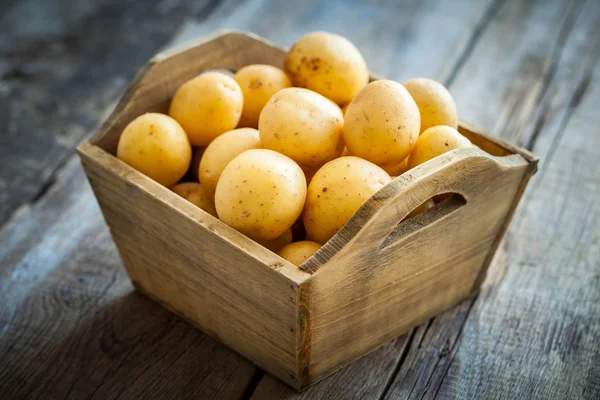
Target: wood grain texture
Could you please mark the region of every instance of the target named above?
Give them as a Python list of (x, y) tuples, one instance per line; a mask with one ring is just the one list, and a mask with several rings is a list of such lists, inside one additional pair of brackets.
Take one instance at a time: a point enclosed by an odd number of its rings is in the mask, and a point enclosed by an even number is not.
[[(257, 37), (241, 33), (228, 31), (211, 35), (154, 57), (133, 82), (113, 112), (90, 141), (79, 146), (83, 162), (114, 239), (132, 280), (140, 289), (292, 386), (300, 389), (319, 380), (460, 301), (479, 286), (491, 255), (503, 233), (537, 161), (531, 154), (495, 157), (475, 147), (456, 150), (417, 167), (392, 182), (366, 202), (343, 228), (302, 266), (311, 276), (291, 265), (149, 179), (112, 156), (124, 126), (142, 112), (164, 110), (174, 92), (182, 83), (205, 70), (220, 68), (234, 70), (252, 63), (281, 64), (284, 52)], [(401, 224), (403, 233), (396, 236), (397, 226), (415, 207), (436, 195), (450, 192), (462, 195), (462, 203), (445, 202), (431, 212)], [(493, 144), (506, 154), (510, 149), (497, 139)], [(396, 316), (407, 308), (411, 308), (401, 319)], [(434, 253), (425, 251), (435, 245), (438, 250)], [(472, 131), (471, 136), (486, 141)]]
[(132, 281), (171, 310), (200, 326), (203, 330), (286, 382), (295, 386), (297, 377), (296, 348), (297, 306), (299, 286), (309, 275), (254, 242), (97, 147), (84, 142), (79, 149), (86, 172), (115, 242)]
[(135, 398), (156, 399), (241, 398), (254, 378), (256, 371), (253, 365), (166, 310), (133, 290), (78, 160), (73, 159), (58, 178), (58, 182), (30, 212), (15, 219), (0, 231), (0, 386), (1, 397), (7, 399), (102, 399)]
[(458, 66), (473, 37), (478, 35), (481, 27), (485, 26), (497, 8), (498, 0), (454, 0), (450, 1), (428, 0), (415, 0), (334, 1), (306, 0), (298, 2), (271, 0), (237, 1), (231, 0), (222, 2), (213, 12), (212, 18), (204, 21), (189, 21), (174, 40), (173, 44), (181, 44), (224, 27), (252, 32), (271, 40), (281, 47), (288, 48), (302, 35), (311, 31), (322, 30), (339, 33), (349, 38), (360, 50), (367, 61), (371, 72), (401, 82), (417, 76), (423, 76), (445, 81)]
[[(529, 164), (519, 155), (495, 159), (478, 149), (470, 148), (448, 153), (448, 157), (440, 157), (399, 177), (369, 200), (338, 233), (315, 254), (315, 258), (322, 258), (325, 263), (311, 278), (313, 291), (313, 344), (312, 348), (314, 375), (317, 379), (357, 358), (362, 354), (394, 338), (438, 313), (459, 302), (471, 293), (482, 266), (527, 173)], [(444, 210), (443, 204), (432, 211), (403, 222), (399, 226), (407, 227), (400, 235), (395, 236), (396, 225), (417, 206), (435, 195), (448, 192), (459, 193), (467, 202)], [(431, 220), (426, 219), (438, 210), (442, 214)], [(441, 237), (439, 232), (453, 232)]]
[(185, 18), (194, 17), (201, 19), (210, 14), (218, 2), (207, 0), (183, 2), (148, 0), (143, 8), (135, 0), (79, 0), (75, 2), (63, 0), (53, 1), (29, 0), (16, 2), (2, 2), (0, 17), (0, 127), (0, 226), (20, 207), (35, 203), (56, 180), (57, 174), (71, 156), (74, 149), (98, 123), (106, 109), (121, 93), (135, 73), (155, 52), (169, 40)]
[[(492, 390), (504, 392), (507, 397), (593, 399), (600, 395), (600, 293), (600, 263), (600, 175), (597, 169), (580, 168), (600, 159), (600, 137), (584, 134), (600, 122), (596, 109), (600, 91), (600, 68), (595, 68), (592, 84), (565, 128), (565, 133), (557, 144), (562, 150), (549, 163), (538, 190), (532, 195), (527, 212), (506, 242), (506, 262), (509, 266), (501, 283), (484, 292), (482, 298), (476, 302), (465, 324), (459, 344), (449, 358), (448, 370), (438, 392), (443, 396), (472, 397), (488, 397)], [(555, 199), (552, 207), (541, 208), (550, 198)], [(482, 372), (480, 365), (494, 365), (493, 369)], [(494, 389), (481, 383), (494, 381)]]
[[(517, 72), (514, 79), (528, 83), (514, 88), (508, 79), (505, 84), (506, 98), (515, 98), (530, 90), (540, 96), (535, 103), (528, 106), (529, 113), (518, 127), (513, 125), (514, 130), (501, 129), (497, 133), (521, 138), (521, 142), (531, 146), (542, 158), (538, 173), (525, 194), (524, 205), (517, 211), (516, 224), (509, 232), (505, 243), (501, 245), (494, 264), (490, 271), (483, 294), (493, 291), (509, 270), (522, 268), (517, 262), (509, 262), (510, 242), (517, 242), (530, 245), (530, 239), (521, 238), (522, 234), (516, 233), (526, 214), (533, 212), (540, 218), (544, 218), (540, 212), (556, 202), (550, 194), (545, 204), (529, 205), (529, 199), (540, 190), (542, 180), (548, 165), (556, 162), (556, 157), (562, 158), (558, 142), (564, 134), (564, 128), (591, 80), (591, 67), (597, 63), (598, 53), (597, 43), (588, 39), (598, 36), (600, 11), (598, 2), (587, 2), (586, 4), (562, 5), (563, 9), (555, 10), (555, 18), (560, 28), (553, 37), (557, 40), (560, 36), (565, 43), (549, 42), (540, 45), (541, 38), (528, 32), (543, 24), (541, 17), (548, 16), (546, 5), (541, 3), (532, 3), (533, 10), (522, 11), (523, 18), (538, 15), (540, 20), (525, 25), (512, 20), (515, 25), (525, 29), (518, 51), (514, 53), (515, 59), (507, 58), (504, 62)], [(411, 349), (390, 390), (388, 398), (432, 398), (438, 395), (449, 397), (457, 394), (443, 392), (442, 383), (447, 379), (448, 369), (460, 333), (469, 313), (477, 312), (478, 304), (486, 304), (485, 296), (474, 303), (474, 299), (461, 305), (461, 310), (455, 310), (435, 319), (433, 325), (421, 327), (416, 335), (430, 337), (421, 347)], [(475, 56), (481, 52), (507, 54), (511, 45), (497, 39), (508, 27), (492, 22), (489, 33), (482, 37), (481, 49), (475, 51)], [(511, 370), (506, 364), (486, 364), (487, 377), (479, 383), (480, 389), (489, 395), (506, 392), (501, 385), (496, 392), (496, 381)], [(487, 80), (496, 80), (495, 76), (481, 73), (477, 78), (464, 79), (462, 87), (472, 96), (485, 95), (488, 85)], [(506, 14), (514, 15), (514, 8), (523, 5), (512, 2), (506, 5), (510, 10), (500, 10), (499, 16), (507, 24), (509, 20)], [(531, 76), (528, 67), (532, 68), (530, 54), (537, 54), (538, 70), (546, 72)], [(526, 326), (519, 326), (519, 338), (526, 338), (537, 331), (535, 325), (523, 330)], [(517, 121), (512, 115), (499, 112), (498, 121), (504, 120), (499, 126), (504, 126), (509, 121)], [(512, 365), (521, 365), (522, 352), (511, 353)], [(526, 385), (531, 377), (512, 382), (518, 385)], [(440, 325), (435, 324), (438, 318), (455, 321)], [(541, 280), (536, 283), (542, 288), (553, 282)], [(558, 313), (553, 313), (553, 318), (558, 322), (564, 317)], [(473, 67), (467, 64), (464, 68), (476, 68), (476, 59), (472, 59)], [(557, 381), (563, 381), (558, 375), (549, 373), (546, 377), (555, 376)], [(572, 15), (565, 16), (560, 13), (569, 9)], [(502, 330), (505, 325), (496, 325), (495, 329)], [(454, 93), (460, 98), (460, 91), (454, 89)], [(468, 358), (464, 365), (473, 365)], [(432, 362), (435, 368), (427, 368)], [(520, 94), (511, 94), (514, 89)], [(517, 112), (525, 112), (517, 107)], [(574, 188), (571, 193), (579, 193)], [(556, 2), (554, 6), (562, 6)]]
[[(10, 299), (10, 318), (2, 301), (0, 326), (1, 393), (15, 393), (11, 398), (57, 397), (90, 398), (99, 387), (97, 398), (108, 392), (113, 397), (134, 397), (134, 391), (149, 398), (238, 398), (255, 384), (232, 371), (254, 367), (210, 339), (202, 340), (181, 364), (165, 353), (159, 373), (153, 367), (153, 352), (170, 347), (178, 357), (190, 343), (171, 331), (164, 335), (165, 324), (179, 323), (193, 337), (207, 337), (140, 296), (124, 312), (103, 312), (105, 303), (122, 297), (131, 290), (103, 223), (89, 235), (80, 231), (89, 225), (79, 217), (84, 209), (100, 221), (98, 210), (81, 174), (59, 165), (124, 87), (132, 75), (179, 23), (183, 14), (202, 19), (185, 25), (184, 34), (224, 27), (247, 29), (264, 35), (279, 44), (288, 45), (303, 31), (326, 28), (333, 16), (350, 15), (334, 29), (352, 38), (367, 56), (371, 69), (385, 76), (405, 79), (421, 74), (451, 83), (461, 115), (508, 138), (514, 138), (543, 156), (539, 171), (525, 195), (525, 203), (547, 184), (545, 162), (561, 158), (561, 138), (573, 134), (564, 130), (582, 100), (590, 104), (590, 86), (599, 79), (590, 71), (596, 60), (592, 51), (598, 36), (597, 2), (497, 1), (479, 9), (480, 2), (409, 2), (345, 2), (326, 10), (309, 1), (307, 8), (276, 1), (213, 2), (198, 2), (159, 1), (134, 12), (119, 12), (122, 4), (129, 8), (134, 1), (103, 1), (86, 11), (84, 1), (69, 2), (58, 21), (65, 21), (69, 34), (44, 32), (37, 37), (6, 36), (7, 26), (34, 31), (44, 10), (33, 0), (20, 5), (21, 13), (4, 12), (18, 2), (2, 2), (0, 76), (0, 112), (7, 136), (0, 135), (2, 154), (3, 171), (9, 178), (0, 195), (1, 199), (32, 199), (32, 208), (23, 208), (1, 237), (2, 246), (12, 243), (0, 265), (3, 293)], [(452, 375), (445, 378), (457, 344), (467, 346), (464, 340), (457, 341), (470, 310), (485, 307), (487, 296), (467, 302), (416, 330), (407, 359), (400, 358), (402, 391), (392, 390), (393, 397), (452, 397), (459, 393), (470, 393), (466, 383), (478, 384), (479, 393), (500, 398), (506, 391), (507, 380), (525, 390), (542, 379), (555, 380), (547, 388), (563, 390), (562, 381), (586, 398), (598, 398), (597, 373), (584, 356), (581, 368), (569, 368), (580, 362), (596, 326), (590, 322), (590, 330), (578, 329), (596, 313), (586, 300), (600, 286), (596, 277), (580, 276), (581, 262), (567, 274), (570, 282), (588, 282), (574, 295), (558, 290), (557, 295), (585, 299), (572, 310), (539, 308), (547, 299), (547, 292), (536, 300), (536, 291), (555, 284), (556, 271), (548, 280), (538, 277), (525, 298), (551, 328), (547, 332), (559, 354), (570, 354), (548, 368), (537, 368), (539, 376), (514, 376), (520, 365), (530, 366), (539, 344), (539, 326), (521, 321), (477, 317), (478, 326), (471, 324), (468, 342), (474, 341), (474, 329), (485, 334), (478, 339), (490, 344), (486, 323), (497, 329), (513, 328), (515, 341), (501, 344), (502, 357), (484, 359), (480, 375), (473, 371), (470, 357), (452, 362)], [(562, 191), (558, 197), (546, 192), (533, 209), (522, 206), (489, 274), (488, 285), (497, 285), (516, 265), (508, 259), (515, 242), (547, 241), (547, 233), (557, 229), (546, 224), (532, 236), (517, 228), (529, 213), (527, 226), (534, 230), (538, 222), (560, 209), (559, 199), (569, 205)], [(319, 398), (361, 397), (361, 387), (381, 385), (375, 376), (362, 379), (398, 347), (376, 359), (372, 354), (308, 390)], [(554, 250), (586, 252), (576, 233), (552, 240)], [(579, 170), (594, 171), (595, 161), (570, 154), (566, 158)], [(88, 300), (86, 311), (71, 312), (62, 298)], [(30, 174), (24, 166), (4, 165), (4, 161), (23, 155), (36, 169)], [(548, 258), (537, 249), (520, 268), (534, 268)], [(421, 54), (435, 45), (443, 51), (435, 62)], [(257, 388), (259, 394), (262, 386), (286, 388), (269, 376)], [(580, 221), (587, 205), (582, 203), (578, 211), (569, 210), (568, 215)], [(525, 306), (513, 301), (514, 317), (523, 317)], [(94, 325), (79, 329), (77, 324), (92, 313)], [(593, 135), (596, 127), (578, 123), (583, 135)], [(64, 372), (47, 376), (57, 358)], [(113, 345), (111, 357), (100, 347), (98, 339)], [(494, 65), (478, 69), (485, 57), (492, 57)], [(579, 343), (576, 353), (563, 351), (570, 343)], [(95, 287), (106, 293), (101, 301), (92, 291)], [(511, 285), (522, 289), (528, 282), (513, 280)], [(74, 199), (79, 193), (90, 208), (86, 208)], [(66, 229), (56, 228), (58, 219), (67, 220)], [(54, 194), (68, 185), (69, 196)], [(566, 335), (572, 327), (584, 335)], [(49, 148), (57, 137), (59, 152)], [(584, 371), (585, 382), (572, 377)], [(387, 387), (371, 392), (376, 399)], [(21, 136), (24, 146), (11, 147)], [(137, 321), (126, 328), (118, 321)], [(442, 23), (445, 12), (454, 23)], [(374, 39), (381, 45), (375, 49), (368, 45)], [(85, 17), (70, 25), (79, 12)], [(293, 396), (279, 391), (275, 398)], [(573, 193), (582, 188), (580, 183), (571, 187)], [(554, 272), (556, 264), (542, 264)], [(33, 15), (28, 25), (22, 15)], [(582, 193), (592, 193), (588, 182)], [(503, 295), (511, 296), (510, 288), (504, 288)], [(64, 0), (45, 4), (65, 5)], [(55, 353), (47, 350), (60, 343)], [(534, 393), (553, 397), (551, 392)], [(469, 70), (461, 75), (461, 65)]]
[(381, 397), (385, 391), (388, 383), (394, 376), (396, 367), (400, 360), (409, 342), (410, 335), (404, 335), (388, 343), (340, 371), (336, 374), (315, 384), (300, 392), (297, 391), (269, 376), (264, 377), (252, 395), (251, 400), (274, 399), (301, 399), (312, 400), (361, 398), (366, 399), (376, 399)]

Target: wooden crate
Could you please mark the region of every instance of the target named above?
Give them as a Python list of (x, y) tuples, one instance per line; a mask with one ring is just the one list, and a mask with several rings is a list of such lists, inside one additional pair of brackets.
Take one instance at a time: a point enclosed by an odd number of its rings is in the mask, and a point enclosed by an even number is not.
[[(483, 134), (463, 123), (459, 130), (479, 147), (455, 150), (412, 169), (376, 193), (329, 242), (299, 269), (114, 157), (121, 130), (134, 118), (148, 111), (166, 112), (171, 97), (181, 84), (208, 69), (236, 70), (248, 64), (263, 63), (282, 67), (285, 52), (262, 39), (248, 33), (225, 31), (154, 57), (140, 72), (115, 109), (93, 137), (77, 148), (87, 175), (132, 282), (141, 291), (293, 387), (302, 389), (463, 300), (480, 287), (492, 258), (538, 161), (536, 155)], [(419, 216), (400, 222), (412, 209), (433, 196), (443, 193), (457, 194)]]

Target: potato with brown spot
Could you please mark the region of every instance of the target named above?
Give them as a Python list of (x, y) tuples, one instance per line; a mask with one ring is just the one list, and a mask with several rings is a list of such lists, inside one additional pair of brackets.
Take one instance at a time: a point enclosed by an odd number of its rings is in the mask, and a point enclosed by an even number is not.
[(277, 253), (277, 254), (291, 263), (297, 266), (299, 266), (305, 262), (309, 258), (321, 248), (321, 245), (315, 242), (309, 241), (301, 241), (297, 242), (291, 243), (281, 248)]
[(196, 77), (183, 84), (176, 92), (170, 104), (169, 115), (180, 123), (187, 134), (192, 145), (197, 146), (206, 146), (218, 136), (236, 127), (240, 119), (243, 106), (243, 93), (237, 82), (232, 77), (220, 72), (207, 72)]
[(196, 182), (183, 182), (175, 185), (170, 189), (181, 197), (212, 215), (212, 216), (217, 217), (217, 215), (212, 194), (206, 192), (201, 184)]
[(259, 132), (263, 147), (283, 154), (291, 158), (304, 168), (314, 169), (341, 155), (344, 146), (342, 138), (343, 116), (339, 107), (328, 99), (317, 93), (306, 89), (298, 88), (287, 88), (276, 93), (269, 101), (262, 111), (259, 121)]
[(234, 78), (239, 85), (243, 93), (244, 101), (242, 115), (238, 127), (246, 127), (257, 128), (260, 114), (262, 110), (272, 96), (280, 90), (293, 86), (285, 72), (280, 69), (270, 65), (255, 64), (246, 66), (237, 71)]
[(254, 240), (269, 240), (276, 239), (291, 227), (301, 213), (305, 202), (306, 194), (306, 182), (303, 171), (293, 160), (279, 153), (265, 149), (246, 150), (235, 158), (226, 166), (220, 177), (216, 188), (215, 199), (216, 210), (221, 220)]
[(168, 187), (179, 181), (186, 173), (190, 164), (192, 150), (185, 132), (177, 122), (168, 116), (157, 113), (147, 113), (138, 117), (127, 125), (120, 136), (116, 154), (119, 159), (161, 184)]
[(445, 153), (458, 148), (471, 147), (471, 142), (452, 127), (443, 125), (430, 128), (421, 134), (418, 139), (414, 149), (409, 158), (408, 164), (409, 168), (413, 168), (421, 164)]
[(374, 194), (392, 180), (385, 171), (374, 164), (358, 157), (348, 156), (338, 158), (324, 165), (313, 177), (309, 185), (306, 199), (306, 203), (303, 215), (304, 224), (309, 238), (314, 241), (323, 244), (333, 237), (361, 206)]
[(284, 68), (295, 86), (304, 87), (319, 93), (339, 104), (346, 104), (368, 83), (369, 75), (366, 63), (360, 52), (348, 39), (336, 34), (325, 32), (312, 32), (299, 39), (291, 48), (286, 56)]
[(420, 133), (434, 126), (445, 125), (458, 129), (458, 116), (455, 102), (449, 91), (440, 82), (425, 78), (415, 78), (405, 82), (404, 85), (415, 101), (420, 111), (421, 121)]
[(207, 191), (214, 195), (219, 178), (222, 172), (228, 164), (232, 160), (240, 154), (247, 150), (261, 148), (261, 143), (259, 134), (257, 130), (252, 128), (240, 128), (227, 132), (213, 140), (206, 149), (199, 166), (198, 174), (201, 182)]
[(418, 107), (406, 89), (399, 83), (388, 80), (378, 80), (370, 83), (359, 93), (354, 97), (345, 114), (343, 131), (345, 144), (351, 154), (365, 159), (379, 165), (386, 163), (394, 165), (403, 161), (410, 153), (415, 144), (419, 134), (420, 124), (420, 116)]

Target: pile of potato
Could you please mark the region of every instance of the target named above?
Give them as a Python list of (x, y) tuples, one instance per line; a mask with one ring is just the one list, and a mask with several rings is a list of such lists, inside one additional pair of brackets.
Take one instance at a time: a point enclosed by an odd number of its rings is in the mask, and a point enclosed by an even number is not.
[[(301, 264), (333, 236), (370, 197), (397, 176), (416, 166), (453, 149), (471, 146), (470, 142), (457, 131), (458, 120), (455, 102), (443, 85), (430, 79), (413, 79), (402, 84), (387, 79), (370, 82), (367, 65), (359, 50), (346, 38), (326, 32), (313, 32), (299, 39), (287, 53), (283, 70), (267, 65), (249, 65), (239, 70), (233, 77), (221, 72), (206, 72), (183, 84), (174, 95), (167, 114), (149, 113), (139, 116), (124, 129), (118, 145), (117, 157), (237, 230), (297, 265)], [(425, 211), (434, 202), (428, 201), (412, 213)], [(198, 182), (179, 182), (188, 173)], [(303, 237), (293, 243), (292, 228)]]

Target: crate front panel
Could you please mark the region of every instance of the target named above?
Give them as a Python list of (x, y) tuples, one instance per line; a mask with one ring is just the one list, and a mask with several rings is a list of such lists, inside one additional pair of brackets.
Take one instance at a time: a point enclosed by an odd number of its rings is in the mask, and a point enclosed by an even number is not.
[[(84, 167), (123, 261), (133, 283), (143, 291), (220, 341), (294, 387), (297, 379), (296, 344), (297, 312), (296, 305), (299, 288), (284, 275), (266, 266), (179, 211), (155, 193), (144, 188), (157, 186), (158, 191), (168, 191), (136, 171), (120, 175), (84, 156)], [(121, 163), (105, 152), (106, 158), (113, 158), (114, 164)]]

